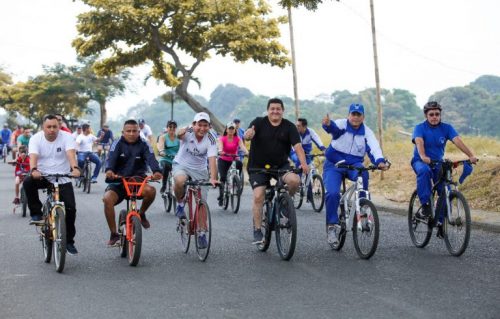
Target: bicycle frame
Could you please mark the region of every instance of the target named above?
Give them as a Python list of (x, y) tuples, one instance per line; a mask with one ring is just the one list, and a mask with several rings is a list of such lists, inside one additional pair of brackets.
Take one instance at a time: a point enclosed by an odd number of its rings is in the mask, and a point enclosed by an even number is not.
[[(343, 181), (343, 187), (344, 191), (342, 196), (340, 200), (341, 206), (342, 204), (345, 210), (346, 225), (350, 225), (351, 221), (350, 220), (351, 214), (360, 213), (360, 194), (364, 192), (366, 199), (371, 200), (371, 196), (369, 191), (363, 189), (363, 180), (360, 171), (359, 173), (356, 182), (354, 183), (346, 190), (345, 179)], [(358, 229), (361, 230), (361, 225), (357, 225)]]
[(132, 241), (132, 230), (133, 225), (131, 221), (132, 217), (134, 216), (141, 220), (141, 218), (137, 208), (137, 201), (138, 197), (142, 196), (142, 192), (146, 184), (146, 183), (152, 178), (148, 176), (140, 182), (130, 181), (126, 178), (122, 177), (122, 181), (124, 185), (126, 192), (127, 207), (126, 226), (126, 237), (127, 241)]
[[(199, 205), (198, 205), (202, 197), (201, 191), (201, 187), (197, 185), (196, 186), (192, 185), (188, 185), (186, 190), (187, 202), (189, 206), (189, 228), (188, 226), (189, 235), (194, 235), (198, 224), (198, 221), (193, 217), (197, 216), (199, 219), (198, 213)], [(193, 203), (195, 208), (193, 210)], [(201, 225), (206, 226), (207, 225)], [(193, 202), (194, 199), (194, 203)]]
[[(463, 163), (465, 161), (460, 161), (452, 162), (448, 160), (444, 161), (439, 161), (433, 162), (434, 165), (441, 164), (444, 171), (444, 175), (433, 186), (431, 193), (434, 199), (437, 193), (438, 198), (436, 204), (437, 205), (431, 205), (432, 211), (432, 216), (435, 216), (434, 221), (435, 222), (439, 220), (441, 216), (442, 208), (442, 204), (446, 205), (446, 215), (451, 221), (451, 216), (450, 193), (453, 191), (458, 191), (457, 183), (453, 181), (452, 174), (453, 168), (459, 167), (457, 166)], [(442, 184), (442, 189), (438, 191), (438, 189)]]

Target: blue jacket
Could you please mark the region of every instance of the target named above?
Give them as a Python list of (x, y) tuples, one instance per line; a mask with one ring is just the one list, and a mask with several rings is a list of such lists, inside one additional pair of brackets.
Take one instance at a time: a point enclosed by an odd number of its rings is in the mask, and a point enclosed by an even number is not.
[(143, 176), (147, 175), (148, 167), (149, 166), (153, 172), (162, 172), (155, 157), (153, 150), (146, 140), (139, 138), (137, 142), (131, 144), (125, 141), (122, 135), (119, 139), (114, 141), (111, 147), (108, 159), (106, 165), (106, 171), (111, 170), (116, 174), (124, 177), (139, 176)]
[(376, 165), (385, 161), (379, 144), (372, 130), (363, 124), (358, 129), (354, 129), (349, 123), (347, 119), (340, 119), (335, 121), (331, 121), (329, 126), (324, 125), (322, 126), (325, 131), (332, 135), (332, 140), (325, 153), (326, 158), (331, 162), (336, 163), (341, 160), (345, 160), (347, 164), (351, 164), (363, 162), (365, 153), (367, 153), (372, 163)]

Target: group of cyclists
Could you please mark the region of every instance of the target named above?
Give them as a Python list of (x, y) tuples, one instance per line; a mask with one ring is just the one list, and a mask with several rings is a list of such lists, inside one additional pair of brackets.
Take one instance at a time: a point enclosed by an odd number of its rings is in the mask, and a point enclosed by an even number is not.
[[(243, 157), (248, 155), (249, 184), (253, 191), (252, 213), (253, 217), (253, 244), (260, 244), (264, 240), (261, 228), (262, 211), (266, 188), (273, 176), (268, 174), (254, 173), (252, 169), (270, 168), (284, 170), (291, 167), (291, 162), (302, 170), (302, 174), (308, 174), (313, 144), (324, 154), (323, 175), (326, 192), (326, 241), (331, 245), (338, 243), (340, 230), (338, 212), (342, 179), (347, 178), (354, 181), (357, 177), (354, 172), (334, 165), (340, 161), (353, 166), (363, 166), (366, 154), (374, 165), (383, 170), (389, 167), (374, 133), (365, 123), (365, 112), (363, 104), (352, 104), (347, 108), (347, 118), (332, 120), (328, 114), (322, 120), (322, 129), (332, 137), (326, 148), (316, 132), (308, 126), (308, 120), (300, 117), (295, 124), (284, 118), (285, 107), (281, 99), (273, 98), (267, 102), (267, 115), (251, 121), (245, 131), (240, 126), (241, 121), (237, 119), (227, 123), (221, 136), (215, 136), (211, 130), (211, 119), (206, 112), (197, 113), (189, 126), (178, 129), (176, 121), (167, 121), (166, 130), (157, 139), (158, 161), (152, 146), (155, 141), (150, 127), (146, 125), (144, 120), (127, 120), (123, 125), (121, 137), (114, 138), (108, 126), (103, 127), (96, 136), (91, 133), (89, 124), (82, 124), (80, 134), (70, 135), (61, 115), (46, 115), (43, 119), (42, 130), (31, 137), (28, 142), (29, 160), (23, 147), (19, 149), (24, 165), (29, 164), (30, 175), (25, 178), (23, 184), (26, 190), (32, 223), (37, 224), (42, 218), (38, 189), (47, 187), (52, 181), (43, 174), (65, 174), (69, 172), (78, 179), (82, 162), (87, 155), (96, 165), (92, 179), (96, 180), (101, 164), (97, 156), (90, 154), (94, 143), (110, 144), (108, 159), (104, 164), (107, 187), (103, 197), (105, 218), (110, 230), (109, 246), (115, 246), (119, 240), (116, 224), (115, 207), (128, 196), (120, 177), (144, 177), (151, 173), (151, 179), (163, 181), (160, 192), (164, 193), (169, 173), (173, 178), (173, 189), (177, 202), (175, 214), (181, 224), (185, 220), (184, 203), (185, 181), (190, 180), (206, 180), (219, 189), (218, 203), (222, 206), (223, 186), (231, 163), (236, 159), (238, 170), (243, 170)], [(424, 106), (425, 120), (416, 126), (412, 138), (415, 151), (411, 163), (416, 175), (418, 195), (424, 207), (421, 218), (428, 218), (431, 212), (428, 208), (432, 184), (439, 177), (439, 166), (428, 166), (433, 161), (442, 160), (447, 140), (451, 141), (475, 164), (477, 159), (452, 126), (441, 121), (442, 105), (433, 101)], [(71, 255), (78, 252), (74, 244), (76, 211), (75, 197), (70, 179), (59, 180), (61, 200), (66, 204), (67, 250)], [(156, 188), (146, 184), (143, 190), (140, 211), (142, 227), (147, 229), (151, 226), (145, 214), (156, 197)], [(282, 177), (287, 186), (287, 191), (293, 196), (300, 184), (300, 175), (290, 171)], [(365, 171), (363, 175), (363, 188), (368, 190), (369, 174)], [(206, 197), (208, 188), (203, 188), (202, 197)], [(246, 148), (245, 141), (250, 141), (250, 149)], [(199, 244), (203, 247), (203, 235)], [(308, 200), (311, 195), (308, 189)]]

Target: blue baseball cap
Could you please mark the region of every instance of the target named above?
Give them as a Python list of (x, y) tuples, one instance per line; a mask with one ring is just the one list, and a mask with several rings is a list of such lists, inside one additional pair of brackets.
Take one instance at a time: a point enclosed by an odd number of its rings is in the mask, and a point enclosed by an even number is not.
[(353, 113), (354, 112), (360, 113), (360, 114), (364, 115), (364, 106), (361, 104), (354, 103), (349, 106), (349, 114)]

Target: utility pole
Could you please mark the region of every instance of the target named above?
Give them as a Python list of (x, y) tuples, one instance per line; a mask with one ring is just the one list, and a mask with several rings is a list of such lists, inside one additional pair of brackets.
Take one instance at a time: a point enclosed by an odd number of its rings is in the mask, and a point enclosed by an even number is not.
[[(378, 124), (378, 136), (381, 149), (383, 150), (383, 139), (382, 118), (383, 114), (382, 113), (381, 101), (380, 92), (380, 84), (378, 63), (378, 59), (376, 39), (375, 23), (374, 8), (373, 0), (370, 0), (371, 19), (372, 35), (373, 48), (374, 60), (375, 73), (376, 89), (376, 97)], [(381, 180), (385, 179), (384, 178), (383, 171), (381, 171)]]
[(291, 6), (288, 6), (288, 18), (290, 34), (291, 53), (292, 57), (292, 63), (293, 83), (294, 95), (295, 113), (296, 121), (299, 117), (299, 107), (298, 86), (297, 82), (296, 65), (295, 50), (294, 41), (294, 37), (293, 26), (292, 17)]

